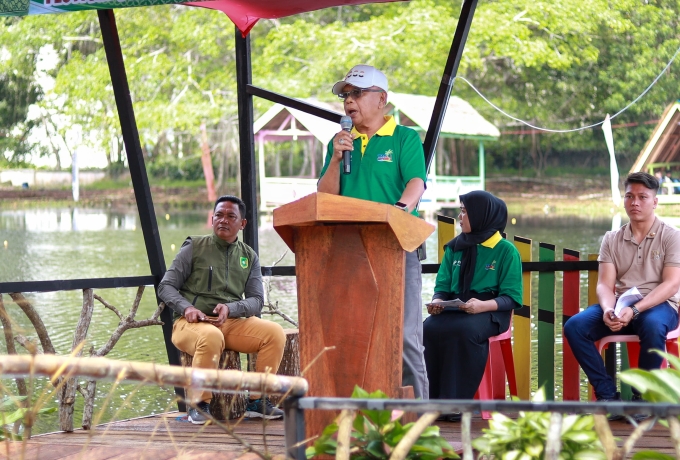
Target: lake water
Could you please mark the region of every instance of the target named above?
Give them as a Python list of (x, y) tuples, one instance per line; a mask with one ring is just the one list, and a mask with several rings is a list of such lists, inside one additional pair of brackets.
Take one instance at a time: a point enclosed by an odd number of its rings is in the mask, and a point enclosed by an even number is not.
[[(118, 211), (99, 209), (46, 209), (0, 210), (0, 282), (148, 275), (149, 270), (143, 238), (136, 210)], [(549, 215), (510, 216), (507, 230), (508, 238), (518, 235), (533, 239), (536, 253), (539, 241), (555, 244), (559, 255), (563, 247), (580, 251), (584, 254), (598, 252), (603, 233), (612, 228), (612, 216), (597, 218), (582, 218), (574, 216)], [(175, 409), (173, 390), (127, 384), (115, 388), (105, 410), (101, 410), (111, 387), (111, 383), (99, 383), (96, 406), (102, 421), (133, 417)], [(45, 323), (58, 354), (69, 354), (82, 303), (82, 291), (26, 293)], [(157, 215), (164, 254), (168, 267), (187, 235), (205, 234), (211, 232), (205, 212), (177, 212)], [(116, 359), (135, 360), (167, 364), (167, 359), (160, 327), (147, 327), (127, 331), (108, 357)], [(259, 234), (261, 265), (271, 265), (281, 258), (279, 265), (294, 265), (294, 257), (276, 233), (267, 217), (262, 217)], [(266, 279), (270, 301), (279, 305), (290, 317), (297, 318), (295, 279), (290, 276)], [(87, 349), (92, 345), (97, 348), (104, 344), (118, 323), (117, 317), (95, 300), (95, 311), (90, 328)], [(125, 314), (134, 300), (136, 289), (97, 289), (98, 294)], [(3, 295), (4, 304), (15, 323), (16, 330), (30, 337), (36, 336), (29, 322), (8, 295)], [(136, 319), (148, 319), (156, 308), (153, 289), (146, 290)], [(35, 433), (57, 430), (56, 416), (45, 416), (39, 420)], [(435, 275), (423, 275), (423, 299), (427, 302), (432, 297)], [(427, 241), (427, 263), (435, 263), (437, 255), (436, 232)], [(81, 418), (82, 398), (78, 397), (79, 404), (74, 422), (77, 427)], [(38, 391), (49, 391), (50, 387), (38, 381)], [(13, 382), (5, 380), (7, 391), (12, 391)], [(0, 351), (4, 353), (7, 345), (2, 341)], [(275, 317), (285, 327), (294, 327)], [(52, 405), (56, 406), (56, 399), (51, 397)]]

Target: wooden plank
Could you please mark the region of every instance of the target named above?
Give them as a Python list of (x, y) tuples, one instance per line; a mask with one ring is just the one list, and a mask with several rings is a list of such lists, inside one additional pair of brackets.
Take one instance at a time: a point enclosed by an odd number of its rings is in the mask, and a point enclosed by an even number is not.
[[(523, 284), (523, 307), (514, 312), (513, 325), (513, 353), (518, 394), (520, 399), (529, 400), (531, 395), (531, 383), (530, 379), (531, 375), (532, 358), (531, 349), (531, 289), (532, 285), (530, 272), (525, 272), (522, 274)], [(514, 245), (519, 251), (522, 262), (528, 262), (532, 261), (532, 240), (524, 237), (514, 236)]]
[[(201, 426), (175, 421), (170, 417), (159, 415), (141, 423), (137, 421), (115, 422), (116, 425), (130, 426), (131, 430), (127, 433), (123, 431), (114, 432), (103, 429), (92, 432), (77, 430), (72, 433), (56, 433), (37, 436), (27, 442), (24, 460), (64, 460), (78, 459), (135, 460), (139, 459), (162, 460), (179, 458), (210, 459), (256, 458), (251, 453), (242, 458), (244, 447), (216, 426)], [(634, 451), (653, 450), (675, 456), (667, 428), (657, 424), (637, 442)], [(267, 448), (270, 455), (283, 454), (285, 450), (283, 439), (284, 426), (282, 421), (270, 421), (267, 426)], [(265, 450), (261, 433), (252, 433), (252, 428), (262, 428), (261, 423), (243, 422), (236, 427), (237, 433), (261, 453)], [(461, 423), (437, 422), (441, 434), (452, 444), (460, 442)], [(153, 421), (158, 421), (162, 427), (169, 418), (171, 432), (159, 437), (134, 430), (135, 425), (153, 426)], [(609, 422), (613, 435), (618, 438), (617, 444), (621, 446), (633, 430), (632, 426), (624, 422)], [(20, 442), (0, 443), (0, 459), (22, 458), (20, 453), (22, 446)], [(473, 440), (482, 435), (482, 430), (488, 427), (488, 422), (474, 415), (470, 426)], [(507, 415), (516, 419), (517, 413)], [(8, 457), (7, 444), (10, 448)], [(185, 433), (185, 429), (192, 433)]]
[(438, 263), (441, 264), (444, 254), (444, 246), (456, 236), (456, 220), (450, 217), (441, 215), (437, 215), (437, 235)]
[[(540, 272), (538, 285), (538, 352), (537, 356), (538, 372), (538, 388), (544, 387), (546, 400), (554, 400), (555, 376), (555, 314), (554, 310), (555, 292), (555, 272)], [(539, 261), (546, 262), (555, 260), (555, 245), (539, 242)]]
[[(598, 271), (594, 270), (588, 270), (588, 287), (587, 306), (593, 305), (598, 303), (597, 292)], [(593, 390), (592, 386), (588, 383), (588, 400), (593, 400)], [(596, 261), (598, 257), (598, 254), (588, 254), (588, 261)]]
[[(580, 292), (580, 271), (565, 271), (563, 275), (563, 303), (562, 334), (563, 376), (563, 400), (575, 401), (579, 401), (580, 397), (579, 365), (568, 343), (564, 338), (564, 323), (570, 318), (579, 312)], [(578, 261), (580, 258), (580, 252), (564, 248), (563, 251), (563, 261)]]

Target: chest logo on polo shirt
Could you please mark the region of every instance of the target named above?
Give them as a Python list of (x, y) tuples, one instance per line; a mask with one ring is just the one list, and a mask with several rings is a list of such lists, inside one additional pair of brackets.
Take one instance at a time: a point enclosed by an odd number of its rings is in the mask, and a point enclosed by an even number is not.
[(392, 162), (393, 153), (394, 152), (390, 149), (381, 154), (378, 154), (377, 159), (378, 162)]
[(240, 257), (240, 265), (243, 269), (247, 269), (248, 267), (248, 261), (247, 257)]
[(485, 266), (485, 270), (490, 270), (495, 271), (496, 261), (497, 260), (492, 260), (494, 261), (490, 264), (486, 264)]
[(652, 260), (659, 260), (661, 257), (660, 250), (652, 250), (651, 253)]

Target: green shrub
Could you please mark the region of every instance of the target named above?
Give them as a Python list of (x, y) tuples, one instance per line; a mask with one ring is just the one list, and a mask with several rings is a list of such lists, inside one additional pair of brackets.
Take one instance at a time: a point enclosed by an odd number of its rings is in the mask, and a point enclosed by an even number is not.
[[(484, 435), (472, 441), (473, 447), (486, 456), (506, 460), (522, 460), (543, 459), (545, 455), (545, 450), (551, 418), (551, 412), (521, 412), (516, 420), (511, 419), (499, 413), (494, 413), (488, 429), (483, 429)], [(594, 428), (594, 420), (592, 416), (586, 415), (568, 415), (563, 418), (561, 430), (561, 448), (560, 459), (607, 459)], [(542, 387), (531, 400), (535, 402), (544, 402), (546, 397)]]
[[(354, 459), (388, 459), (391, 452), (415, 423), (409, 423), (402, 425), (399, 420), (403, 413), (399, 411), (379, 410), (365, 410), (357, 412), (353, 422), (350, 438), (350, 457)], [(430, 426), (425, 429), (416, 442), (411, 448), (406, 458), (412, 459), (435, 460), (441, 458), (459, 458), (449, 443), (439, 435), (439, 426)], [(306, 452), (307, 458), (324, 455), (336, 455), (337, 443), (336, 435), (339, 428), (338, 424), (334, 422), (326, 427), (322, 434)], [(380, 391), (369, 393), (356, 385), (351, 398), (387, 399), (387, 395)]]

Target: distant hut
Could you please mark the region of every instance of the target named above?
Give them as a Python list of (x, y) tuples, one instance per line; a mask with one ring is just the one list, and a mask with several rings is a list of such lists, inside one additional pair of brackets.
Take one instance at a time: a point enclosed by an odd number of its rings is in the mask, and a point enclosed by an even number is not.
[[(264, 211), (314, 192), (328, 144), (340, 128), (337, 124), (276, 103), (254, 123), (255, 141), (258, 147), (260, 190), (260, 209)], [(428, 188), (421, 203), (421, 209), (436, 209), (457, 202), (458, 195), (473, 190), (484, 189), (485, 172), (484, 143), (497, 140), (500, 135), (499, 130), (484, 118), (467, 102), (457, 97), (450, 97), (434, 159), (428, 175)], [(386, 110), (395, 117), (398, 124), (409, 126), (420, 132), (423, 139), (429, 125), (436, 97), (389, 92)], [(303, 142), (304, 161), (296, 177), (282, 177), (280, 169), (275, 168), (274, 176), (267, 176), (265, 172), (265, 142), (280, 142), (292, 140)], [(305, 99), (311, 104), (339, 113), (344, 113), (341, 102), (326, 103), (317, 100)], [(466, 140), (476, 142), (476, 152), (463, 151), (464, 144), (454, 140)], [(462, 174), (476, 169), (477, 175)], [(474, 162), (474, 153), (478, 153), (475, 166)]]
[(680, 183), (673, 184), (680, 181), (680, 100), (667, 106), (664, 112), (648, 140), (631, 168), (630, 172), (646, 171), (663, 181), (659, 197), (659, 203), (680, 203)]

